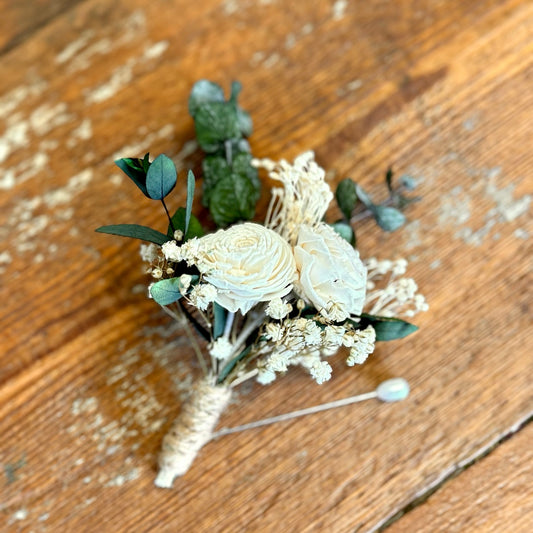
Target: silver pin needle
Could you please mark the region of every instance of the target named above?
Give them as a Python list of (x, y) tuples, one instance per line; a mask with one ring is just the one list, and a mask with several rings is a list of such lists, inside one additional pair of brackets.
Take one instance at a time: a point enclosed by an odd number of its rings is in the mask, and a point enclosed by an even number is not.
[(374, 391), (306, 408), (241, 425), (229, 428), (223, 428), (213, 433), (212, 439), (226, 435), (275, 423), (327, 410), (352, 404), (370, 399), (377, 398), (384, 402), (394, 402), (402, 400), (408, 396), (410, 391), (409, 386), (406, 380), (402, 378), (394, 378), (382, 382)]

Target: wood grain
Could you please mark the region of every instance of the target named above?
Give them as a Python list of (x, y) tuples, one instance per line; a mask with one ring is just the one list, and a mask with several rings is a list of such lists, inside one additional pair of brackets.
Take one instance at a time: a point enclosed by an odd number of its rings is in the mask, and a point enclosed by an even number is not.
[(45, 0), (18, 0), (15, 2), (8, 0), (2, 0), (0, 3), (0, 11), (2, 14), (0, 21), (0, 54), (5, 53), (19, 45), (27, 39), (32, 37), (40, 28), (45, 26), (60, 14), (64, 14), (83, 0), (55, 0), (52, 2)]
[(531, 497), (531, 479), (533, 475), (533, 451), (531, 445), (533, 434), (533, 426), (529, 425), (515, 437), (503, 443), (485, 459), (477, 463), (447, 484), (426, 502), (397, 522), (388, 530), (392, 533), (441, 531), (452, 532), (474, 531), (495, 532), (505, 531), (511, 529), (516, 532), (529, 532), (533, 524), (533, 501)]
[[(533, 6), (517, 0), (466, 2), (342, 2), (162, 1), (86, 0), (47, 20), (36, 10), (23, 22), (9, 14), (10, 37), (25, 34), (25, 38), (0, 55), (0, 298), (2, 302), (0, 369), (0, 460), (5, 474), (0, 489), (0, 529), (8, 531), (335, 531), (374, 531), (530, 418), (533, 404), (530, 320), (532, 149)], [(209, 78), (228, 87), (232, 78), (243, 82), (242, 104), (254, 117), (253, 154), (288, 159), (311, 147), (334, 184), (349, 175), (379, 197), (387, 167), (416, 178), (423, 201), (408, 209), (409, 224), (395, 235), (383, 234), (368, 220), (357, 229), (362, 256), (408, 257), (410, 270), (432, 307), (417, 320), (421, 330), (410, 339), (380, 346), (373, 358), (359, 370), (347, 369), (338, 355), (332, 381), (320, 388), (297, 370), (268, 387), (244, 386), (220, 422), (227, 426), (372, 389), (383, 379), (401, 374), (412, 383), (412, 397), (398, 405), (367, 403), (219, 439), (206, 446), (191, 471), (168, 492), (153, 487), (156, 452), (197, 368), (183, 332), (145, 298), (146, 279), (136, 243), (93, 233), (102, 224), (135, 222), (164, 229), (163, 215), (119, 175), (112, 162), (116, 157), (165, 152), (173, 157), (183, 177), (188, 167), (198, 170), (200, 155), (193, 145), (193, 124), (187, 113), (187, 93), (196, 79)], [(531, 482), (531, 472), (517, 472), (509, 460), (501, 476), (488, 465), (503, 469), (506, 457), (528, 460), (527, 427), (396, 522), (391, 530), (407, 531), (412, 524), (436, 528), (432, 515), (448, 507), (450, 486), (474, 486), (481, 498), (496, 478)], [(453, 500), (457, 523), (493, 527), (502, 516), (518, 522), (515, 491), (501, 488), (499, 514), (485, 523), (475, 507)], [(184, 191), (178, 190), (172, 199), (173, 209), (184, 202)], [(268, 203), (267, 179), (258, 219)]]

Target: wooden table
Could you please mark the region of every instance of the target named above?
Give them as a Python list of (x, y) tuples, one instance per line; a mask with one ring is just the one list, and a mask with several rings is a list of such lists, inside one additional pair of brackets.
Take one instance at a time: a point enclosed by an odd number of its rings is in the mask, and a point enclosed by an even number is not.
[[(0, 460), (3, 470), (0, 493), (0, 530), (32, 532), (354, 532), (384, 530), (395, 532), (528, 532), (533, 530), (532, 374), (530, 208), (533, 158), (533, 3), (515, 0), (407, 2), (239, 0), (188, 2), (180, 0), (62, 0), (47, 2), (1, 0), (0, 29), (0, 223), (1, 247)], [(256, 129), (250, 141), (255, 156), (289, 159), (311, 148), (333, 183), (349, 175), (379, 197), (386, 168), (415, 177), (424, 200), (408, 209), (409, 224), (395, 234), (384, 234), (370, 220), (359, 225), (359, 247), (363, 256), (408, 257), (412, 274), (432, 309), (416, 318), (421, 330), (407, 340), (380, 345), (370, 361), (359, 369), (348, 369), (336, 358), (332, 382), (320, 387), (298, 370), (268, 386), (243, 387), (220, 423), (227, 426), (370, 390), (387, 377), (403, 376), (411, 382), (412, 396), (402, 403), (387, 405), (372, 401), (222, 438), (205, 446), (190, 472), (167, 491), (153, 487), (156, 453), (196, 369), (185, 335), (145, 295), (147, 280), (135, 243), (93, 232), (101, 224), (136, 222), (161, 228), (163, 218), (113, 166), (115, 157), (164, 153), (173, 157), (183, 177), (186, 168), (200, 168), (187, 99), (192, 83), (204, 77), (228, 86), (234, 78), (243, 82), (242, 106), (251, 112)], [(269, 195), (265, 187), (259, 214), (264, 214)]]

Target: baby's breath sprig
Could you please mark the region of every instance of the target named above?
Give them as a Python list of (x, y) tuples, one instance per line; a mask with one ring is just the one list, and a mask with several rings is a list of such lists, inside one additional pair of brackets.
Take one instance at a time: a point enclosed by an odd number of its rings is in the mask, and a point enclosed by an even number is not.
[[(192, 212), (197, 180), (191, 170), (182, 181), (187, 201), (171, 215), (165, 200), (179, 181), (175, 165), (167, 156), (119, 159), (116, 163), (148, 199), (161, 201), (166, 217), (166, 233), (133, 223), (101, 227), (96, 231), (145, 240), (140, 252), (154, 281), (149, 285), (149, 296), (184, 327), (203, 374), (191, 389), (190, 397), (163, 442), (156, 485), (170, 488), (175, 477), (186, 473), (200, 448), (211, 439), (218, 420), (230, 399), (234, 387), (252, 378), (265, 386), (296, 365), (302, 367), (318, 385), (330, 380), (333, 371), (328, 359), (341, 348), (348, 349), (347, 366), (361, 365), (373, 351), (376, 342), (403, 338), (418, 328), (399, 316), (410, 317), (428, 308), (413, 279), (403, 277), (407, 261), (361, 261), (350, 223), (371, 215), (385, 231), (394, 231), (406, 221), (400, 210), (413, 200), (402, 193), (413, 188), (407, 176), (400, 179), (400, 187), (393, 188), (391, 170), (385, 176), (390, 198), (378, 205), (352, 180), (342, 180), (335, 196), (346, 219), (330, 225), (323, 220), (333, 197), (323, 170), (315, 161), (311, 150), (300, 155), (292, 162), (252, 158), (246, 137), (251, 134), (251, 118), (236, 102), (242, 86), (234, 81), (228, 101), (219, 86), (204, 79), (194, 85), (189, 100), (189, 110), (195, 124), (197, 140), (204, 153), (202, 199), (219, 229), (208, 234)], [(258, 169), (264, 169), (280, 186), (274, 188), (264, 224), (250, 222), (259, 194)]]

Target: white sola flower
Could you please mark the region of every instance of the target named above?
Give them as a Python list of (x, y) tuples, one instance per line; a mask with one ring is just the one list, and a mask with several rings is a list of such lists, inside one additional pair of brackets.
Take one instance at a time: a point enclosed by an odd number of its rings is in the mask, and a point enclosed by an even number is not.
[(275, 232), (255, 223), (245, 223), (235, 225), (198, 239), (195, 245), (195, 264), (203, 275), (203, 279), (217, 289), (216, 302), (230, 312), (240, 311), (243, 315), (258, 303), (284, 297), (290, 292), (297, 277), (296, 267), (292, 250), (288, 243)]
[(329, 226), (323, 222), (313, 227), (302, 225), (298, 234), (298, 239), (294, 251), (299, 278), (295, 288), (299, 295), (306, 300), (311, 302), (322, 315), (327, 319), (340, 322), (351, 316), (361, 314), (365, 299), (366, 285), (366, 269), (359, 257), (358, 252)]

